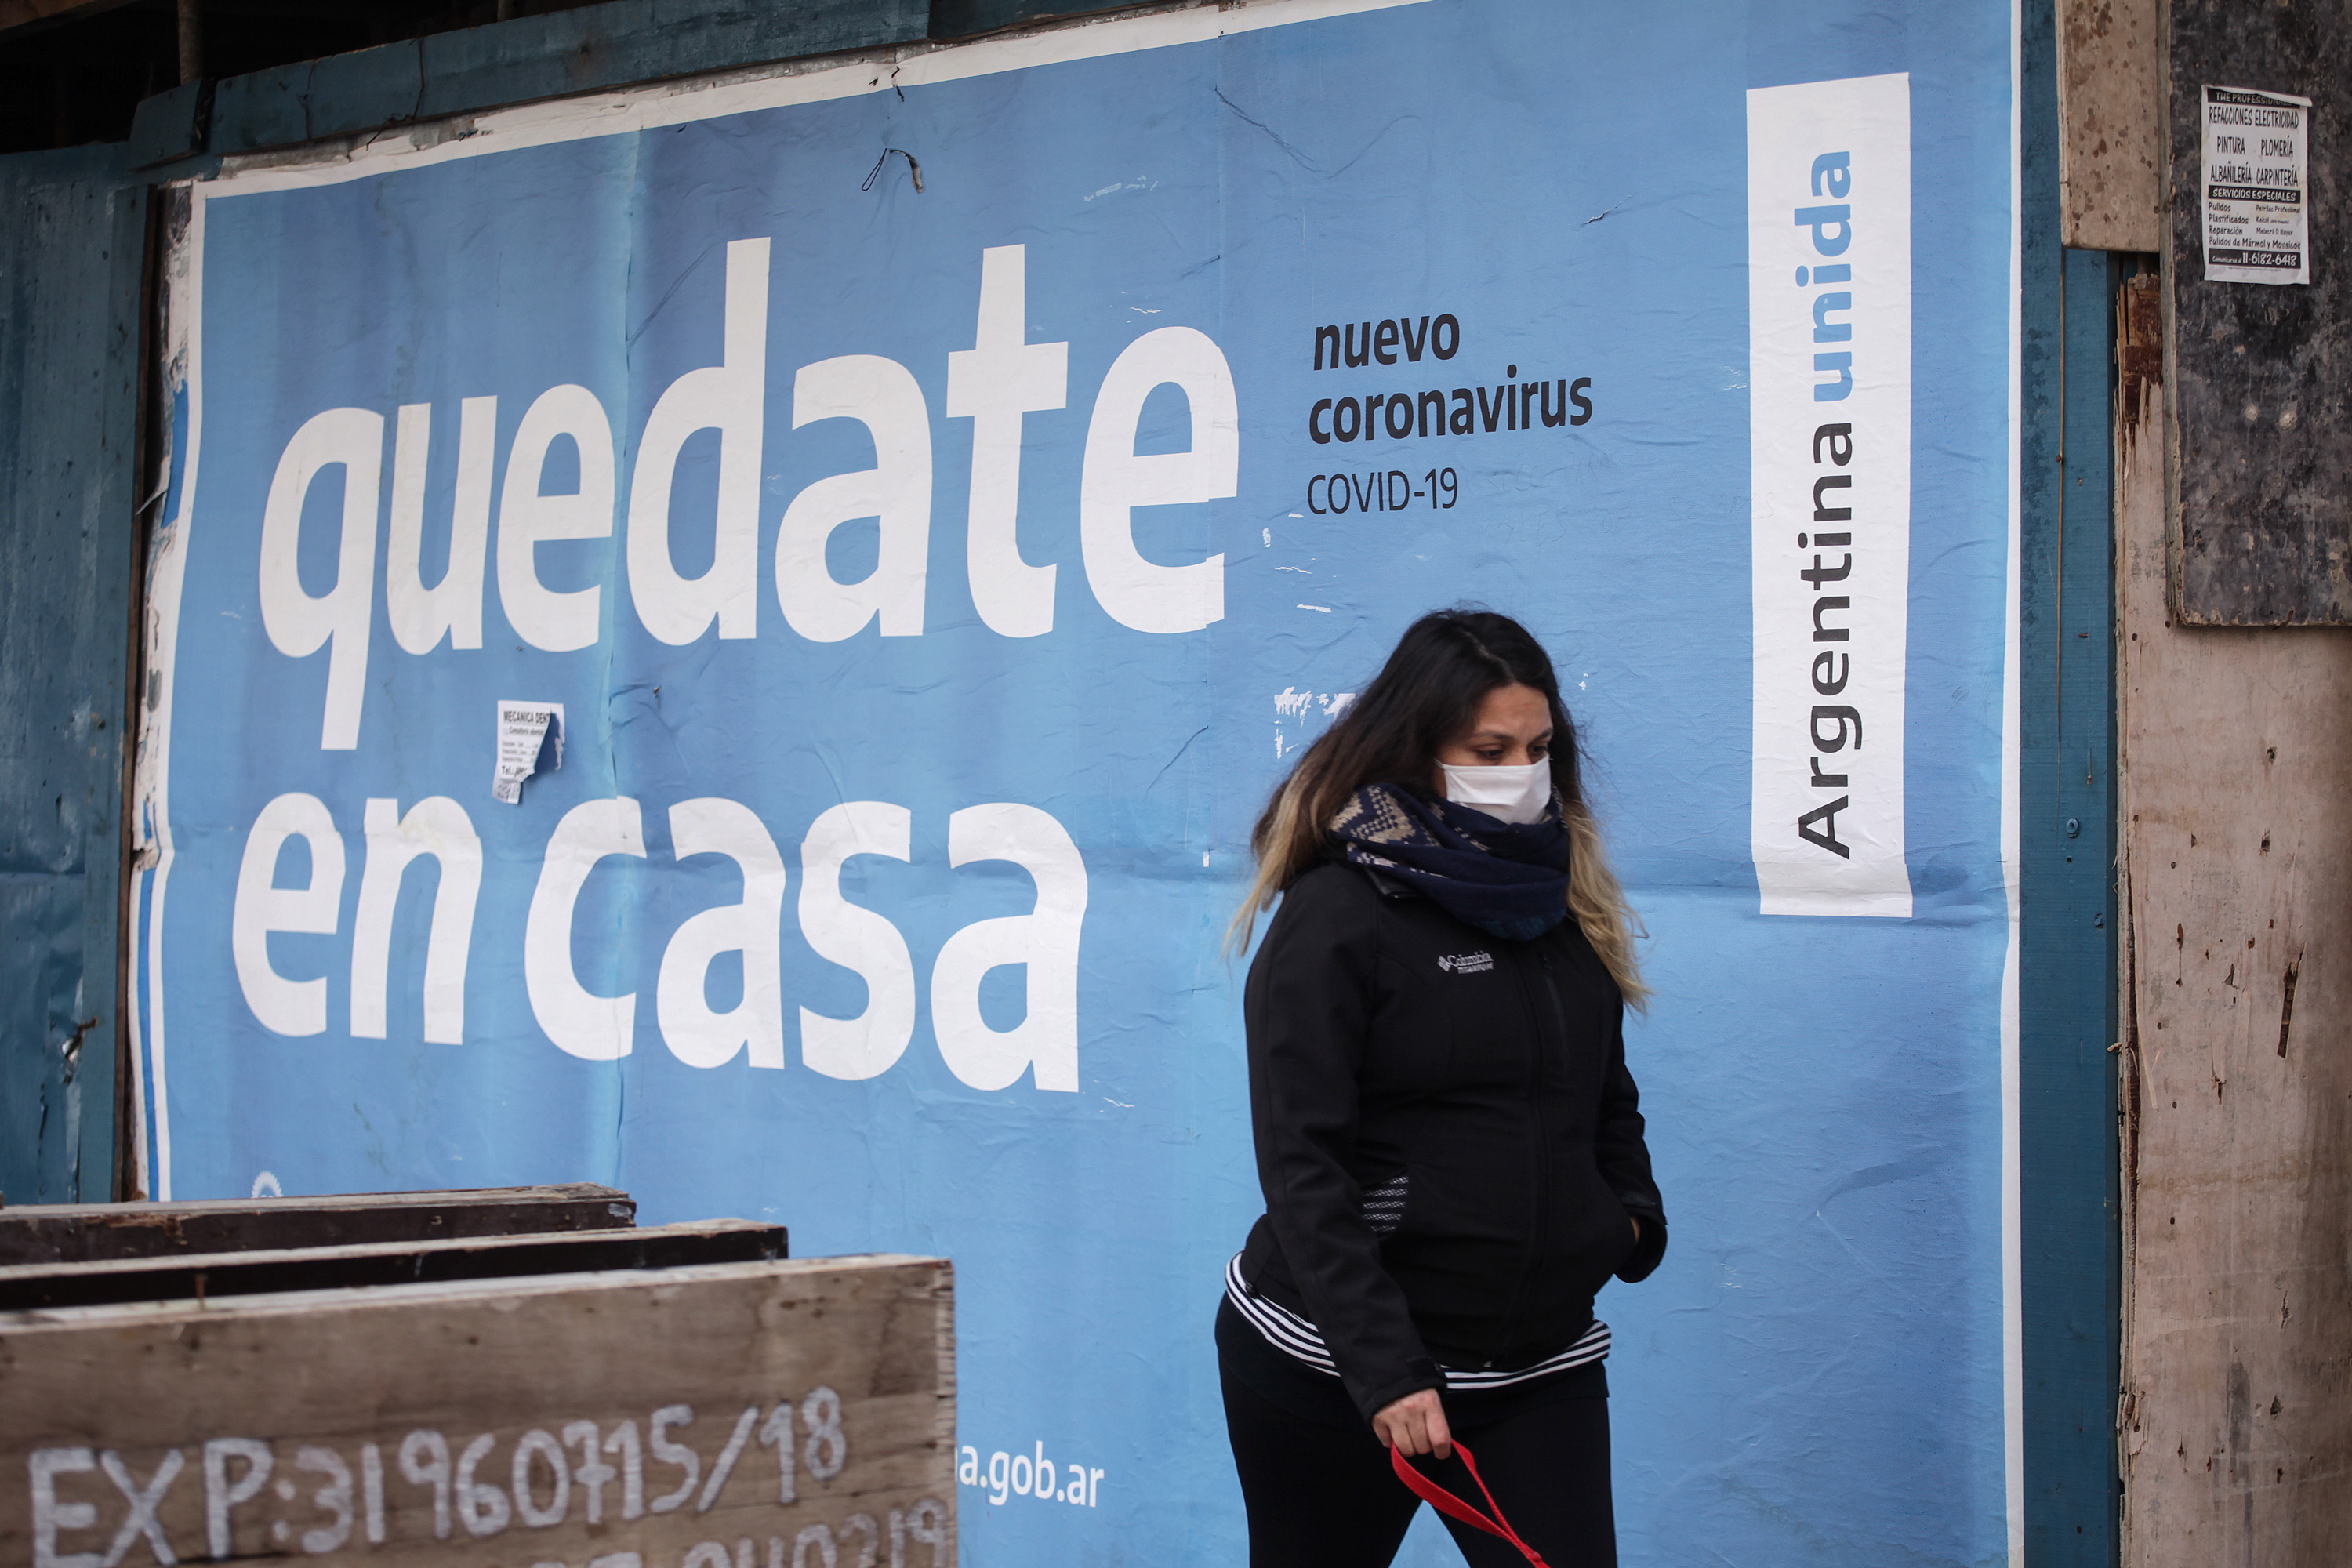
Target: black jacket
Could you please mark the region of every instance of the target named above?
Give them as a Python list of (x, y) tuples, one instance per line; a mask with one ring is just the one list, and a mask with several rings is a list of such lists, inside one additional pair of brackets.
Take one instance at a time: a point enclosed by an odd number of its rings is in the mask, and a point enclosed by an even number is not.
[[(1612, 1273), (1631, 1282), (1650, 1274), (1665, 1248), (1665, 1224), (1622, 1039), (1622, 995), (1572, 918), (1531, 942), (1496, 940), (1391, 880), (1339, 861), (1305, 872), (1286, 892), (1249, 973), (1244, 997), (1255, 1144), (1268, 1213), (1251, 1230), (1241, 1264), (1249, 1289), (1313, 1321), (1365, 1417), (1399, 1397), (1444, 1384), (1436, 1363), (1474, 1369), (1528, 1366), (1569, 1345), (1591, 1324), (1593, 1295)], [(1401, 1216), (1391, 1194), (1368, 1219), (1364, 1195), (1405, 1177)], [(1638, 1246), (1627, 1216), (1643, 1221)]]

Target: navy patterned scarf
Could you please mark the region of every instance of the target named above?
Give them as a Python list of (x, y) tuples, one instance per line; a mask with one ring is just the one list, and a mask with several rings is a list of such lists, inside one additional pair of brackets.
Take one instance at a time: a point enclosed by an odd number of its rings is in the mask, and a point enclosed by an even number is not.
[(1380, 870), (1428, 898), (1452, 915), (1500, 939), (1524, 941), (1541, 935), (1566, 918), (1570, 840), (1556, 806), (1536, 824), (1512, 825), (1449, 801), (1425, 799), (1398, 785), (1375, 784), (1360, 789), (1328, 824), (1349, 862)]

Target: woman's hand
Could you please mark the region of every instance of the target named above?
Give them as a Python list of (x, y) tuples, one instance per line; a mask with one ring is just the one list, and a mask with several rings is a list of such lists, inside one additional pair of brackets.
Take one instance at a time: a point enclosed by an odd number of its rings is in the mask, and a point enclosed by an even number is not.
[(1637, 1216), (1629, 1215), (1629, 1222), (1632, 1226), (1635, 1239), (1638, 1245), (1642, 1233), (1642, 1228)]
[(1400, 1449), (1410, 1457), (1432, 1452), (1441, 1460), (1450, 1458), (1454, 1447), (1437, 1391), (1424, 1389), (1391, 1403), (1374, 1415), (1372, 1427), (1384, 1446)]

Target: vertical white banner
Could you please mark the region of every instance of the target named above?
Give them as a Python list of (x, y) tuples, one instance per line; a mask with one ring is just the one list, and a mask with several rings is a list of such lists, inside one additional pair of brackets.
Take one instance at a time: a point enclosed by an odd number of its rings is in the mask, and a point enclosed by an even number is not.
[(1764, 914), (1908, 917), (1913, 904), (1905, 858), (1905, 719), (1911, 430), (1910, 121), (1907, 76), (1898, 74), (1754, 89), (1748, 94), (1752, 512), (1753, 684), (1752, 848)]

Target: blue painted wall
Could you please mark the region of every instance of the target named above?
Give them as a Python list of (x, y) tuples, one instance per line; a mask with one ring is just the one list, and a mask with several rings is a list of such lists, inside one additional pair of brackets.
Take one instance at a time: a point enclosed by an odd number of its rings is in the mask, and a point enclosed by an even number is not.
[(120, 145), (0, 157), (0, 1191), (11, 1204), (103, 1201), (112, 1194), (117, 1108), (119, 907), (123, 734), (132, 576), (139, 301), (146, 191), (129, 177)]
[(2112, 503), (2116, 295), (2124, 262), (2101, 252), (2063, 250), (2059, 237), (2053, 20), (2047, 3), (2026, 8), (2024, 95), (2022, 540), (2021, 568), (2021, 928), (2019, 1079), (2026, 1560), (2039, 1568), (2102, 1568), (2116, 1560), (2119, 1487), (2114, 1434), (2119, 1349), (2115, 1063), (2106, 1047), (2116, 1039)]

